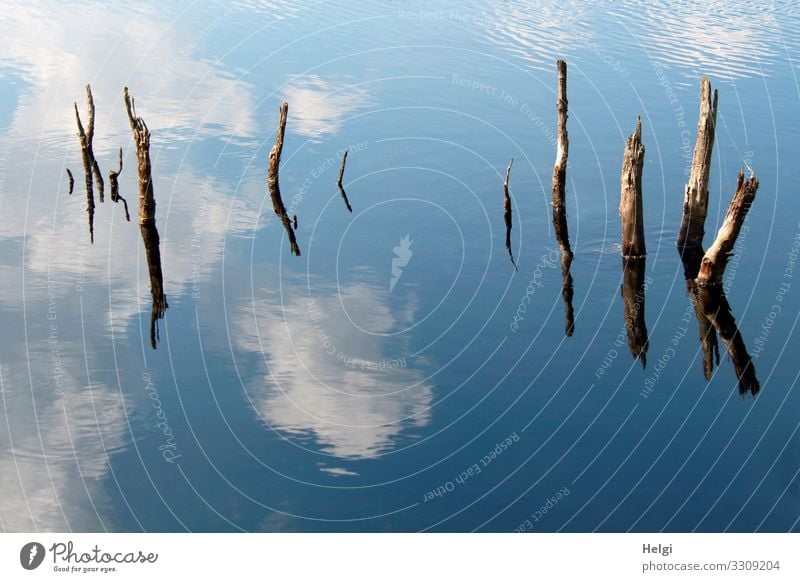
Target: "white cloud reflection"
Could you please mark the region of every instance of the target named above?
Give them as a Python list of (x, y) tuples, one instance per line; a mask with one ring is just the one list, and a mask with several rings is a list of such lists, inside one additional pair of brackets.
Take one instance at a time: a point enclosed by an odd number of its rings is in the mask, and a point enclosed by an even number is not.
[[(238, 318), (238, 347), (251, 352), (264, 353), (270, 373), (250, 383), (247, 388), (250, 398), (261, 417), (273, 427), (297, 437), (314, 436), (323, 451), (338, 457), (354, 459), (373, 458), (392, 448), (400, 435), (409, 428), (425, 426), (429, 422), (432, 387), (406, 358), (408, 353), (407, 338), (366, 335), (353, 327), (342, 309), (339, 296), (333, 291), (327, 294), (289, 299), (283, 305), (272, 299), (257, 300), (255, 307), (257, 330), (253, 320), (253, 306), (249, 306)], [(341, 301), (352, 311), (368, 316), (372, 331), (388, 333), (408, 324), (409, 313), (395, 315), (386, 303), (387, 291), (362, 284), (341, 287)]]
[(354, 86), (334, 83), (314, 75), (293, 77), (283, 89), (283, 98), (290, 103), (291, 111), (288, 124), (291, 130), (309, 138), (317, 138), (323, 135), (337, 133), (345, 118), (369, 104), (371, 100), (370, 94), (364, 89)]
[[(4, 531), (79, 531), (109, 529), (105, 480), (109, 477), (109, 457), (125, 446), (123, 405), (121, 394), (98, 382), (86, 387), (79, 362), (62, 355), (59, 370), (62, 374), (56, 386), (53, 363), (47, 342), (32, 342), (29, 351), (33, 386), (30, 391), (24, 356), (2, 363), (2, 404), (0, 412), (0, 524)], [(62, 343), (62, 354), (66, 354), (67, 343)]]

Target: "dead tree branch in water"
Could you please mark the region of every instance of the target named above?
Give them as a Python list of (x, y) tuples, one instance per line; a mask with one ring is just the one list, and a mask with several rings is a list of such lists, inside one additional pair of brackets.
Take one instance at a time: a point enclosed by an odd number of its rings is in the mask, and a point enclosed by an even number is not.
[(646, 366), (646, 356), (649, 346), (648, 333), (645, 320), (645, 296), (647, 285), (647, 279), (645, 275), (646, 257), (630, 259), (623, 257), (623, 284), (621, 290), (621, 295), (623, 300), (624, 314), (629, 350), (634, 359), (640, 360), (644, 369)]
[(343, 187), (343, 178), (345, 167), (346, 162), (348, 154), (348, 149), (345, 149), (342, 159), (341, 165), (338, 177), (337, 184), (340, 193), (348, 211), (352, 213), (352, 209), (350, 204), (346, 193)]
[(68, 177), (68, 185), (69, 189), (68, 193), (70, 196), (73, 192), (74, 186), (74, 178), (69, 168), (66, 168), (66, 172)]
[(513, 159), (511, 159), (506, 172), (503, 187), (504, 185), (504, 217), (506, 229), (505, 244), (507, 250), (512, 264), (517, 271), (517, 266), (513, 256), (511, 245), (512, 213), (512, 203), (509, 192), (509, 179), (510, 173), (513, 163)]
[(153, 191), (151, 162), (149, 154), (150, 140), (150, 132), (144, 120), (136, 115), (134, 99), (130, 95), (127, 87), (124, 87), (124, 100), (129, 121), (133, 134), (137, 158), (139, 194), (139, 206), (138, 217), (140, 223), (155, 221), (156, 204)]
[(80, 142), (82, 151), (84, 168), (86, 173), (87, 190), (92, 187), (92, 173), (97, 183), (100, 202), (104, 202), (104, 183), (101, 171), (93, 153), (93, 142), (95, 122), (95, 108), (90, 85), (86, 84), (86, 90), (87, 112), (87, 123), (85, 132), (81, 122), (80, 115), (77, 107), (77, 103), (74, 103), (74, 107), (78, 131), (78, 135)]
[(706, 76), (701, 80), (699, 117), (697, 128), (697, 137), (689, 180), (685, 188), (681, 225), (676, 243), (682, 253), (695, 251), (702, 248), (709, 196), (708, 185), (713, 150), (718, 103), (718, 94), (715, 89), (712, 96), (710, 81)]
[(86, 84), (87, 100), (87, 123), (86, 130), (84, 130), (76, 102), (74, 102), (74, 108), (79, 140), (81, 146), (82, 158), (85, 175), (88, 220), (90, 237), (90, 243), (94, 243), (94, 218), (95, 208), (93, 174), (96, 178), (100, 200), (103, 203), (104, 191), (104, 185), (101, 173), (93, 152), (93, 143), (95, 116), (95, 109), (90, 85)]
[(570, 269), (573, 257), (569, 239), (566, 209), (566, 175), (569, 147), (569, 142), (567, 130), (568, 107), (567, 92), (567, 65), (565, 61), (558, 59), (557, 64), (558, 77), (557, 102), (558, 119), (557, 124), (557, 150), (552, 179), (553, 228), (561, 251), (562, 287), (562, 296), (565, 308), (565, 332), (568, 337), (574, 334), (573, 281)]
[(621, 192), (619, 212), (622, 224), (622, 256), (629, 259), (640, 258), (646, 256), (643, 216), (642, 191), (642, 172), (645, 149), (641, 140), (641, 119), (637, 117), (635, 133), (627, 138), (621, 174)]
[(109, 170), (110, 193), (110, 197), (113, 202), (117, 203), (119, 201), (123, 201), (126, 219), (130, 223), (130, 218), (126, 199), (119, 194), (118, 177), (123, 168), (122, 148), (120, 146), (119, 153), (119, 170)]
[(561, 231), (562, 239), (569, 241), (566, 217), (566, 175), (569, 146), (567, 130), (568, 105), (567, 96), (567, 65), (565, 61), (557, 60), (558, 76), (558, 89), (557, 110), (558, 114), (557, 131), (557, 150), (552, 179), (552, 199), (554, 228)]
[(725, 345), (737, 376), (740, 394), (757, 394), (760, 388), (750, 356), (747, 351), (724, 293), (721, 284), (728, 258), (732, 253), (740, 230), (758, 187), (758, 182), (754, 176), (746, 180), (741, 170), (737, 178), (737, 188), (715, 240), (707, 252), (702, 255), (702, 246), (689, 246), (679, 249), (683, 261), (688, 290), (694, 304), (695, 314), (699, 324), (701, 344), (704, 356), (703, 361), (704, 375), (707, 380), (711, 378), (714, 366), (719, 364), (718, 334)]
[(745, 179), (744, 172), (740, 170), (737, 180), (737, 187), (715, 241), (703, 256), (697, 278), (698, 285), (703, 286), (715, 284), (721, 284), (729, 256), (733, 254), (733, 249), (737, 238), (750, 207), (755, 198), (759, 183), (755, 176)]
[(279, 184), (279, 166), (283, 145), (288, 112), (288, 102), (283, 102), (280, 108), (279, 123), (275, 144), (272, 148), (269, 154), (269, 160), (267, 184), (269, 193), (273, 204), (273, 209), (283, 225), (288, 237), (292, 254), (299, 256), (301, 255), (299, 247), (297, 243), (295, 233), (292, 222), (288, 215), (282, 199)]
[(155, 350), (158, 339), (158, 325), (157, 321), (163, 317), (168, 307), (166, 296), (163, 288), (163, 277), (160, 253), (160, 241), (155, 218), (156, 207), (152, 179), (152, 171), (149, 153), (150, 141), (150, 133), (144, 120), (136, 115), (134, 101), (125, 86), (124, 91), (124, 97), (126, 108), (136, 147), (138, 167), (139, 197), (139, 210), (138, 214), (141, 233), (145, 248), (151, 287), (152, 302), (151, 319), (151, 347)]

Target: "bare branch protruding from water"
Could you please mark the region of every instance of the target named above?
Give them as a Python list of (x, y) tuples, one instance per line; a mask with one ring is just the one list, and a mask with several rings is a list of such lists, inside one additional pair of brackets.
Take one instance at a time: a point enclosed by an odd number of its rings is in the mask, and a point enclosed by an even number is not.
[(567, 128), (568, 109), (567, 90), (567, 65), (565, 61), (557, 60), (558, 76), (558, 87), (557, 110), (558, 115), (557, 130), (557, 149), (552, 178), (552, 192), (553, 220), (554, 228), (561, 231), (561, 238), (568, 241), (568, 234), (566, 216), (566, 175), (569, 147)]
[(269, 161), (267, 183), (268, 190), (273, 204), (273, 209), (275, 213), (281, 221), (287, 234), (292, 254), (299, 256), (301, 255), (299, 247), (297, 243), (295, 233), (292, 222), (288, 215), (282, 199), (279, 184), (279, 166), (284, 140), (285, 131), (288, 113), (288, 102), (283, 102), (280, 109), (278, 130), (275, 143), (269, 154)]
[(150, 132), (144, 120), (136, 114), (134, 100), (130, 95), (127, 87), (124, 87), (124, 100), (135, 143), (138, 167), (139, 201), (139, 210), (138, 215), (141, 234), (144, 243), (151, 288), (152, 301), (150, 334), (151, 338), (151, 347), (155, 349), (159, 338), (158, 322), (165, 314), (168, 304), (163, 285), (163, 277), (160, 253), (160, 241), (156, 223), (156, 204), (154, 196), (151, 161), (149, 156)]
[(733, 254), (733, 249), (740, 231), (750, 207), (755, 198), (759, 183), (755, 176), (745, 179), (744, 172), (740, 170), (737, 180), (737, 187), (716, 238), (703, 257), (697, 278), (698, 286), (721, 284), (729, 256)]
[(342, 159), (341, 165), (338, 177), (337, 184), (339, 191), (348, 211), (352, 213), (352, 208), (350, 204), (346, 193), (343, 187), (343, 178), (345, 167), (346, 162), (348, 154), (348, 149), (345, 149)]
[(702, 248), (709, 196), (708, 187), (718, 106), (718, 94), (715, 89), (712, 96), (710, 81), (706, 76), (702, 78), (700, 92), (700, 106), (696, 141), (689, 180), (685, 187), (681, 225), (676, 243), (682, 253)]
[(513, 159), (511, 159), (506, 172), (503, 186), (504, 188), (504, 218), (506, 230), (505, 244), (510, 260), (516, 271), (517, 270), (517, 266), (513, 256), (511, 245), (512, 215), (512, 203), (509, 192), (509, 179), (510, 173), (513, 163)]
[(94, 182), (96, 178), (100, 202), (104, 202), (104, 184), (101, 171), (93, 153), (93, 142), (95, 118), (95, 108), (90, 85), (86, 84), (87, 114), (87, 125), (84, 131), (76, 101), (74, 105), (74, 109), (85, 175), (87, 202), (87, 209), (90, 237), (90, 242), (93, 243), (95, 202), (94, 197)]
[(573, 287), (573, 279), (570, 271), (573, 258), (573, 253), (570, 246), (566, 208), (566, 173), (568, 160), (569, 146), (567, 127), (568, 110), (567, 87), (567, 63), (562, 60), (557, 60), (558, 84), (557, 111), (558, 115), (557, 128), (557, 149), (552, 178), (552, 218), (554, 231), (561, 251), (562, 289), (562, 294), (565, 310), (565, 332), (567, 336), (572, 336), (574, 332)]

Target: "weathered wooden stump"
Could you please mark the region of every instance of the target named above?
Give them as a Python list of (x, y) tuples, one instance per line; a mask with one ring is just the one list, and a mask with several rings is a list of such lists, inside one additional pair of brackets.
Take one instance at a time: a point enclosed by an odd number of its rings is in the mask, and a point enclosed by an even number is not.
[(621, 179), (621, 192), (619, 212), (622, 224), (622, 256), (629, 259), (640, 258), (646, 256), (646, 250), (643, 217), (642, 190), (642, 172), (645, 149), (641, 140), (641, 120), (637, 116), (636, 131), (627, 139), (622, 168)]
[(733, 249), (737, 238), (750, 207), (755, 198), (759, 183), (755, 176), (745, 179), (744, 172), (740, 170), (737, 180), (737, 187), (722, 224), (713, 243), (705, 253), (701, 262), (697, 280), (698, 285), (703, 286), (721, 284), (729, 256), (733, 254)]
[(697, 137), (689, 180), (685, 187), (682, 218), (679, 233), (676, 242), (681, 252), (691, 252), (702, 248), (704, 233), (704, 226), (707, 214), (709, 193), (708, 186), (714, 141), (718, 102), (718, 94), (715, 89), (712, 96), (710, 81), (706, 76), (701, 81), (699, 118), (697, 128)]

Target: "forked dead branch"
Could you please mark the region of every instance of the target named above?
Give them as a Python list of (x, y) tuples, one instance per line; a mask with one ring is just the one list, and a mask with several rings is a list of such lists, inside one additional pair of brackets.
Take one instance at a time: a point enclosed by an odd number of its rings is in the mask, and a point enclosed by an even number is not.
[(95, 123), (95, 108), (90, 85), (86, 84), (87, 122), (85, 131), (76, 102), (74, 102), (74, 110), (81, 149), (85, 176), (87, 203), (87, 209), (90, 237), (90, 242), (94, 243), (94, 219), (95, 209), (93, 176), (97, 181), (98, 193), (100, 202), (104, 202), (104, 184), (101, 171), (93, 153), (93, 142)]

